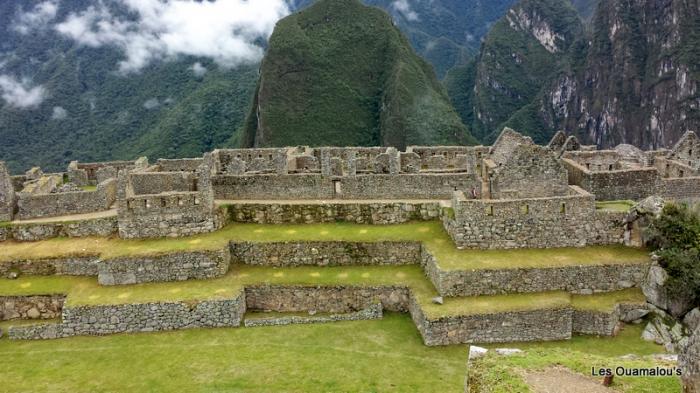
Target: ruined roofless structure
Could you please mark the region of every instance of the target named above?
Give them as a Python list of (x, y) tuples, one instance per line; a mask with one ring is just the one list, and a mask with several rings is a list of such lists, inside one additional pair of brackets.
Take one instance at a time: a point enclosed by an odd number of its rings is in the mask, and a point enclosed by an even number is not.
[[(617, 216), (595, 210), (595, 201), (638, 200), (654, 194), (669, 199), (692, 199), (700, 197), (700, 141), (694, 132), (687, 132), (672, 150), (642, 151), (626, 144), (607, 151), (581, 145), (575, 138), (558, 132), (547, 146), (541, 146), (512, 130), (505, 128), (493, 146), (412, 146), (402, 151), (389, 147), (306, 147), (239, 149), (220, 149), (193, 159), (161, 159), (151, 165), (145, 157), (137, 160), (96, 163), (71, 162), (65, 173), (46, 174), (36, 167), (21, 176), (11, 176), (0, 162), (0, 220), (21, 223), (43, 223), (43, 229), (29, 232), (0, 229), (0, 239), (33, 240), (57, 236), (118, 235), (123, 238), (179, 237), (216, 230), (230, 221), (266, 223), (290, 223), (342, 221), (382, 224), (421, 219), (440, 219), (458, 248), (539, 248), (621, 243), (626, 236)], [(60, 224), (67, 217), (83, 224), (68, 226)]]

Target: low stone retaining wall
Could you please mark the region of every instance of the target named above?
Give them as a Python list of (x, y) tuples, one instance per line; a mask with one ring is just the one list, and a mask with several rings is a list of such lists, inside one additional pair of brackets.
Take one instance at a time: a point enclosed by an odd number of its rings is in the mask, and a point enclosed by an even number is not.
[(649, 263), (631, 264), (589, 265), (578, 265), (555, 267), (501, 269), (457, 270), (444, 270), (440, 269), (433, 255), (423, 247), (422, 256), (422, 264), (428, 277), (442, 296), (471, 296), (513, 293), (543, 292), (548, 291), (563, 290), (574, 293), (589, 294), (595, 292), (620, 290), (640, 285), (649, 267)]
[[(637, 308), (641, 305), (619, 305), (609, 313), (571, 309), (571, 305), (560, 308), (435, 317), (428, 317), (408, 288), (399, 286), (283, 286), (263, 285), (248, 287), (232, 299), (186, 302), (182, 301), (133, 304), (62, 307), (62, 322), (57, 323), (11, 327), (8, 336), (13, 339), (45, 339), (84, 335), (99, 335), (116, 333), (170, 330), (201, 327), (239, 326), (246, 311), (309, 312), (344, 314), (327, 316), (265, 318), (252, 320), (246, 326), (276, 325), (292, 323), (309, 323), (364, 319), (381, 317), (383, 309), (399, 312), (409, 312), (427, 346), (466, 343), (482, 343), (559, 340), (570, 339), (572, 332), (605, 335), (612, 335), (622, 310)], [(55, 311), (44, 315), (48, 318), (57, 316)]]
[(409, 297), (409, 290), (405, 287), (392, 286), (376, 287), (342, 286), (252, 286), (245, 289), (247, 309), (251, 310), (285, 312), (301, 312), (312, 311), (330, 313), (346, 313), (359, 311), (365, 309), (378, 302), (382, 305), (384, 310), (402, 312), (408, 311)]
[(369, 224), (393, 224), (419, 220), (433, 220), (438, 218), (440, 213), (439, 201), (433, 202), (385, 202), (359, 203), (336, 203), (332, 202), (321, 204), (293, 204), (273, 203), (236, 203), (228, 206), (232, 221), (265, 224), (302, 223), (320, 223), (342, 221)]
[(200, 327), (239, 327), (245, 311), (245, 296), (242, 291), (235, 299), (211, 300), (194, 303), (178, 302), (164, 302), (137, 304), (67, 307), (63, 311), (63, 319), (61, 323), (10, 327), (8, 333), (9, 339), (48, 339), (84, 335), (104, 335), (108, 334), (173, 330)]
[(9, 226), (0, 228), (0, 241), (6, 240), (27, 241), (37, 241), (57, 237), (86, 237), (90, 236), (103, 237), (111, 236), (117, 232), (117, 216), (109, 217), (67, 222), (31, 223), (21, 224), (13, 224)]
[(216, 251), (202, 251), (180, 252), (155, 256), (123, 257), (101, 261), (98, 265), (98, 280), (101, 285), (118, 285), (153, 282), (181, 281), (191, 279), (208, 279), (223, 276), (228, 270), (231, 258), (229, 248)]
[(15, 272), (28, 275), (64, 275), (87, 276), (97, 276), (98, 272), (97, 267), (100, 262), (98, 256), (87, 256), (83, 257), (52, 258), (29, 260), (22, 260), (7, 262), (0, 262), (0, 276), (5, 277), (11, 272)]
[(331, 322), (381, 319), (383, 316), (382, 306), (378, 303), (360, 311), (340, 314), (333, 314), (325, 316), (293, 316), (271, 317), (266, 317), (250, 319), (245, 319), (244, 324), (245, 327), (269, 326), (276, 326), (294, 324), (331, 323)]
[(613, 312), (606, 312), (587, 310), (574, 310), (573, 315), (573, 321), (572, 330), (574, 333), (599, 335), (604, 336), (609, 336), (614, 335), (615, 328), (619, 322), (619, 313), (616, 308)]
[(413, 318), (423, 338), (424, 343), (429, 346), (468, 343), (490, 343), (505, 342), (561, 340), (570, 339), (572, 332), (572, 310), (567, 308), (563, 309), (539, 310), (458, 316), (433, 319), (426, 319), (422, 313), (416, 313), (420, 307), (412, 307)]
[(334, 241), (330, 242), (278, 242), (270, 243), (230, 242), (231, 255), (234, 262), (252, 265), (273, 266), (282, 267), (310, 265), (321, 266), (379, 265), (393, 265), (418, 264), (420, 260), (421, 244), (417, 242), (355, 242)]
[(0, 296), (0, 321), (20, 319), (52, 319), (60, 317), (63, 306), (65, 300), (65, 296), (59, 295), (37, 295), (33, 296)]

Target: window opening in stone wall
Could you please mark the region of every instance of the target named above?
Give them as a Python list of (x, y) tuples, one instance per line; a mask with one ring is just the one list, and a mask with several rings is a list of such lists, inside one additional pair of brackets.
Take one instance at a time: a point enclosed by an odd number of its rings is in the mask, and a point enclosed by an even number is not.
[(613, 170), (613, 166), (611, 163), (608, 167), (608, 170), (611, 171)]
[(524, 214), (529, 214), (529, 205), (526, 204), (526, 205), (521, 206), (521, 213)]
[(494, 214), (494, 210), (493, 206), (487, 206), (486, 211), (487, 215), (489, 216), (493, 216)]
[(339, 180), (333, 180), (334, 190), (334, 195), (337, 196), (341, 195), (342, 191), (341, 186), (341, 181)]
[(165, 198), (161, 198), (160, 201), (160, 207), (166, 207), (166, 202)]
[(684, 171), (682, 170), (679, 171), (679, 176), (680, 178), (684, 177)]
[(561, 203), (560, 212), (563, 214), (567, 213), (566, 212), (566, 203)]
[(144, 199), (144, 206), (146, 209), (150, 208), (150, 202), (147, 198), (145, 201)]
[(194, 200), (194, 205), (199, 205), (200, 203), (200, 201), (198, 197), (195, 197)]

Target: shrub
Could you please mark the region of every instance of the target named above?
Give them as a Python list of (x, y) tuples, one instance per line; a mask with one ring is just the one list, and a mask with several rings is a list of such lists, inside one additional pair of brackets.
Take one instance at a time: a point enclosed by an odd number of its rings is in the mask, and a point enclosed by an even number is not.
[(667, 204), (657, 219), (653, 219), (648, 229), (650, 246), (660, 258), (659, 262), (665, 269), (669, 276), (667, 283), (668, 289), (672, 295), (693, 297), (695, 303), (700, 302), (700, 204), (693, 206), (682, 204)]

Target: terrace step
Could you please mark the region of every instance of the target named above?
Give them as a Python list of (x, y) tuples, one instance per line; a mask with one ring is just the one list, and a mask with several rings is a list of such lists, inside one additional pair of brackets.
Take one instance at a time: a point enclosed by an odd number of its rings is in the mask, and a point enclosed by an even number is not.
[(313, 312), (303, 313), (286, 313), (264, 312), (253, 312), (245, 314), (244, 325), (246, 327), (273, 326), (296, 324), (327, 323), (331, 322), (365, 320), (381, 319), (383, 315), (383, 308), (380, 302), (366, 308), (355, 312), (341, 313), (317, 313)]

